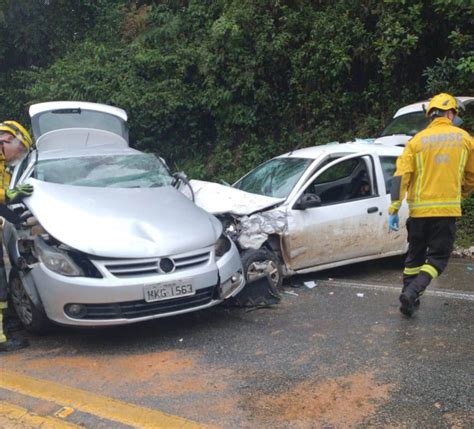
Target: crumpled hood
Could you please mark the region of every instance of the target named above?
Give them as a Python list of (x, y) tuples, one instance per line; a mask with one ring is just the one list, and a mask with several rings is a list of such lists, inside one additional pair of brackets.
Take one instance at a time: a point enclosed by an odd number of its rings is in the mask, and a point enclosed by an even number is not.
[(210, 182), (195, 180), (191, 180), (190, 183), (193, 189), (195, 196), (195, 203), (207, 211), (214, 214), (220, 214), (229, 213), (239, 216), (248, 215), (268, 208), (284, 201), (284, 198), (274, 198), (246, 192), (232, 187)]
[(130, 258), (138, 258), (171, 255), (199, 249), (213, 244), (221, 234), (222, 227), (219, 221), (194, 204), (180, 192), (171, 187), (126, 189), (82, 187), (56, 184), (31, 179), (27, 181), (34, 186), (33, 196), (25, 199), (25, 203), (46, 231), (64, 244), (86, 253), (103, 257)]

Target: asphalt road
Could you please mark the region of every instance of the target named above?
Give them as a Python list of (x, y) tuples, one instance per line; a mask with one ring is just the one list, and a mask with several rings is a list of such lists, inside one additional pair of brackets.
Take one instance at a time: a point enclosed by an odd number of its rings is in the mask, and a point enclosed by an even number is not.
[[(474, 270), (472, 261), (452, 260), (449, 268), (424, 297), (421, 308), (411, 320), (400, 315), (397, 302), (401, 277), (399, 260), (393, 258), (294, 278), (285, 288), (282, 302), (275, 307), (253, 310), (220, 307), (188, 315), (118, 328), (95, 330), (75, 330), (59, 328), (47, 337), (30, 337), (31, 347), (21, 352), (0, 356), (0, 427), (72, 427), (77, 424), (92, 428), (150, 427), (193, 427), (193, 423), (217, 427), (276, 428), (415, 427), (431, 428), (474, 427), (473, 382), (473, 349)], [(303, 282), (316, 281), (316, 286), (310, 290)]]

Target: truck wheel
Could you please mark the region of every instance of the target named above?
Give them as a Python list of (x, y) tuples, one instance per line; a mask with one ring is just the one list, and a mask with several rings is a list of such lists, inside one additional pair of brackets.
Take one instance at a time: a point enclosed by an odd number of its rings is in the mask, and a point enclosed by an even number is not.
[(282, 269), (281, 264), (276, 254), (272, 251), (266, 248), (261, 248), (259, 249), (248, 249), (243, 252), (241, 258), (246, 280), (250, 282), (268, 274), (271, 280), (273, 285), (277, 288), (281, 287), (283, 280)]
[(14, 308), (20, 320), (27, 331), (37, 334), (44, 334), (51, 330), (52, 324), (45, 314), (43, 308), (39, 309), (34, 305), (25, 289), (20, 276), (16, 270), (12, 269), (9, 280), (10, 292), (10, 298)]

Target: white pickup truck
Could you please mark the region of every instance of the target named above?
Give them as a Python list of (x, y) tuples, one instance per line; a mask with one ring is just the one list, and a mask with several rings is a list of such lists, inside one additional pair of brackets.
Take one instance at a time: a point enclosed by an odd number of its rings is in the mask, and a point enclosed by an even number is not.
[[(408, 141), (417, 133), (426, 127), (429, 122), (425, 115), (425, 111), (429, 101), (427, 100), (405, 106), (397, 110), (392, 120), (384, 130), (381, 136), (374, 141), (377, 143), (396, 146), (405, 146)], [(473, 120), (474, 97), (461, 96), (456, 98), (461, 107), (460, 115), (464, 120), (468, 120), (471, 125)]]
[[(267, 271), (276, 285), (281, 284), (283, 277), (295, 274), (316, 271), (362, 261), (406, 253), (407, 244), (405, 227), (398, 232), (390, 232), (388, 226), (389, 189), (397, 158), (403, 151), (402, 147), (360, 143), (330, 144), (296, 150), (265, 162), (240, 179), (232, 186), (193, 180), (191, 182), (195, 196), (195, 202), (203, 208), (219, 217), (241, 252), (244, 270), (249, 281)], [(407, 206), (403, 205), (400, 213), (402, 226), (408, 214)]]

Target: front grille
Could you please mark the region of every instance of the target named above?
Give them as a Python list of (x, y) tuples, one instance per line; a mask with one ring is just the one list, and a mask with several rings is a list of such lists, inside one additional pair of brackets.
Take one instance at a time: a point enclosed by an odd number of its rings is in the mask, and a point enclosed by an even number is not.
[[(160, 258), (155, 258), (151, 259), (105, 261), (103, 263), (106, 270), (114, 276), (120, 278), (140, 277), (141, 276), (161, 274), (164, 273), (159, 269), (160, 262)], [(173, 272), (178, 272), (187, 269), (207, 264), (209, 261), (211, 256), (211, 252), (207, 251), (196, 254), (184, 256), (175, 256), (167, 258), (173, 262), (174, 266)]]
[(211, 302), (215, 286), (210, 287), (197, 290), (195, 295), (181, 298), (175, 298), (163, 301), (151, 302), (147, 302), (143, 300), (117, 303), (91, 304), (84, 304), (87, 310), (87, 314), (81, 320), (119, 319), (133, 319), (150, 316), (168, 313), (205, 305)]

